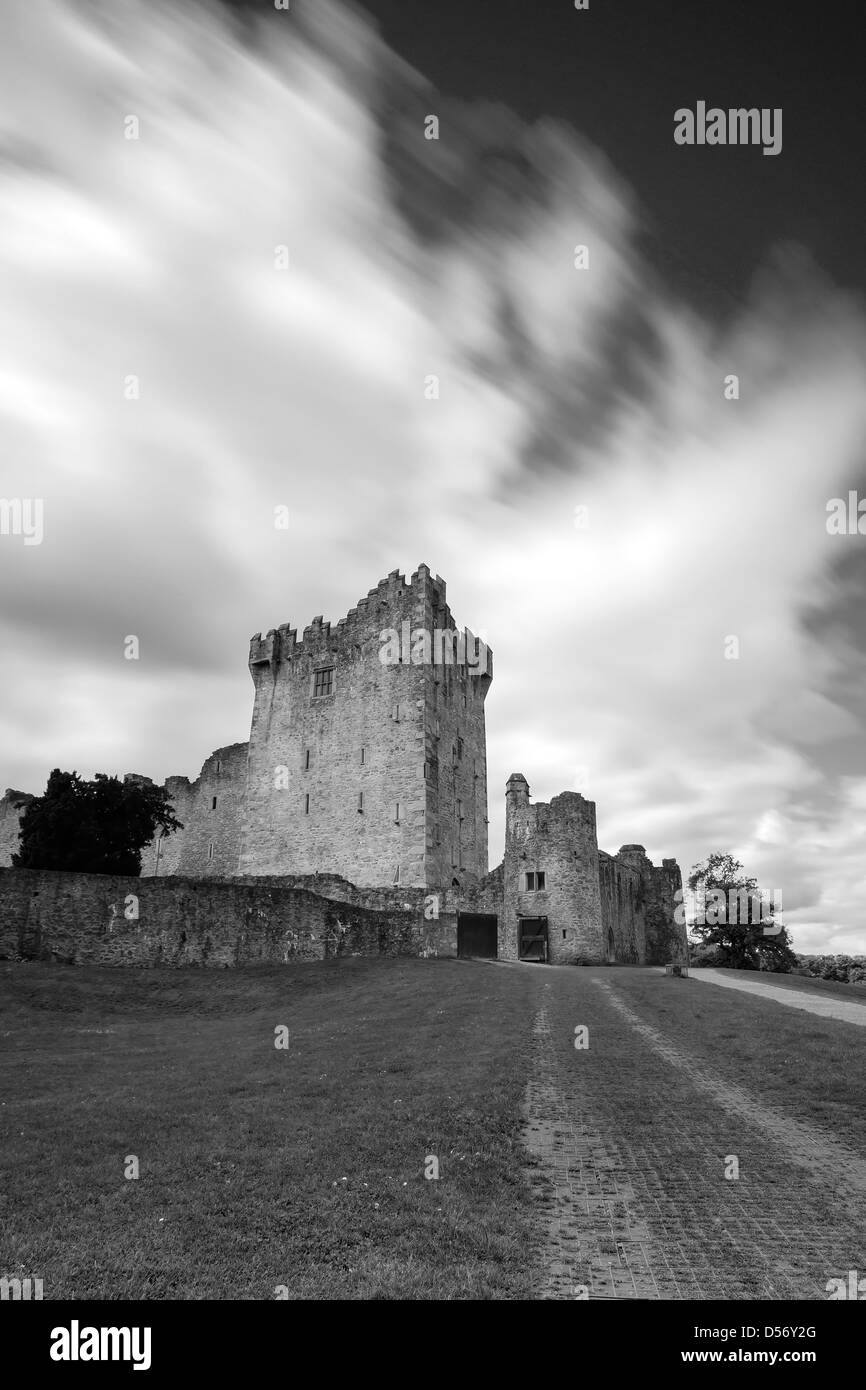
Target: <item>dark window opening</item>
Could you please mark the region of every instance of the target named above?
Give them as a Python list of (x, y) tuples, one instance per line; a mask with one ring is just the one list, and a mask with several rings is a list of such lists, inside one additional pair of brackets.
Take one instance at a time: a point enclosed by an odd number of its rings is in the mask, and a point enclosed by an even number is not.
[(334, 668), (326, 668), (315, 671), (314, 676), (314, 683), (313, 694), (314, 698), (331, 695), (333, 688), (333, 680)]
[(212, 802), (212, 809), (216, 809), (217, 803), (217, 797), (213, 795)]

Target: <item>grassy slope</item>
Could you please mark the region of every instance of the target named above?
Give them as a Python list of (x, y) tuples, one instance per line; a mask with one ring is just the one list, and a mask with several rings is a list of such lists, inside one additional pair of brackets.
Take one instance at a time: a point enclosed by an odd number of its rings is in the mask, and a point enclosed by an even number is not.
[[(529, 1200), (517, 1138), (532, 1012), (525, 973), (450, 961), (346, 961), (225, 971), (73, 969), (43, 965), (1, 966), (0, 1136), (6, 1176), (0, 1188), (0, 1273), (42, 1276), (49, 1297), (270, 1298), (282, 1283), (292, 1298), (506, 1298), (523, 1296), (533, 1277)], [(274, 1047), (274, 1028), (283, 1023), (291, 1031), (287, 1052)], [(423, 1177), (427, 1154), (439, 1156), (440, 1181)], [(140, 1179), (124, 1179), (125, 1156), (140, 1159)]]

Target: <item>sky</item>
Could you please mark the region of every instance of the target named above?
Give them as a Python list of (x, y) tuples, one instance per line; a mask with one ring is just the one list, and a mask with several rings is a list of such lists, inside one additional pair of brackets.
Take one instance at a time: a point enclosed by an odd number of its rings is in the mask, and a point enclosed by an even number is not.
[[(542, 6), (480, 3), (468, 11), (416, 3), (237, 5), (29, 0), (0, 10), (0, 497), (43, 499), (42, 543), (0, 533), (0, 785), (39, 793), (51, 768), (194, 777), (211, 750), (248, 737), (253, 689), (245, 664), (251, 634), (320, 614), (335, 622), (387, 573), (427, 564), (446, 579), (452, 613), (493, 647), (495, 676), (487, 702), (491, 866), (501, 858), (505, 779), (521, 770), (538, 800), (574, 789), (596, 801), (601, 848), (636, 842), (688, 869), (713, 851), (732, 852), (781, 902), (797, 951), (866, 952), (865, 539), (827, 531), (829, 500), (866, 494), (862, 221), (852, 39), (826, 15), (805, 29), (788, 5), (761, 29), (738, 4), (696, 23), (696, 6)], [(673, 112), (698, 102), (783, 109), (783, 150), (676, 146)], [(127, 636), (139, 638), (139, 660), (124, 659)], [(288, 529), (274, 527), (275, 507), (289, 508)]]

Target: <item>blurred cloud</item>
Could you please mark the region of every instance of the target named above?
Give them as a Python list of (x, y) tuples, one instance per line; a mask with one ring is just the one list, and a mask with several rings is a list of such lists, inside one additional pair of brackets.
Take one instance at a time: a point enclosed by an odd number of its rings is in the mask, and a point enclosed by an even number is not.
[[(602, 848), (637, 841), (688, 866), (714, 849), (733, 850), (766, 887), (781, 889), (798, 950), (865, 950), (863, 651), (850, 632), (864, 577), (847, 558), (862, 540), (826, 535), (825, 502), (863, 480), (865, 317), (797, 247), (779, 247), (756, 275), (749, 303), (724, 327), (703, 320), (653, 276), (640, 255), (641, 212), (600, 153), (556, 123), (527, 126), (502, 108), (449, 104), (387, 49), (363, 17), (332, 4), (293, 7), (243, 31), (216, 6), (36, 1), (0, 15), (0, 432), (2, 496), (43, 496), (47, 528), (40, 548), (1, 538), (4, 784), (39, 791), (51, 767), (193, 775), (212, 748), (247, 737), (252, 691), (245, 670), (249, 634), (321, 612), (336, 621), (386, 572), (427, 562), (447, 579), (454, 614), (492, 643), (497, 673), (488, 701), (491, 861), (502, 852), (504, 779), (519, 768), (541, 800), (574, 785), (597, 801)], [(123, 661), (123, 638), (140, 635), (142, 661)], [(440, 141), (424, 140), (424, 116), (440, 115)], [(740, 376), (740, 399), (724, 399), (727, 374)], [(272, 526), (278, 504), (291, 511), (287, 533)], [(589, 269), (574, 268), (576, 245), (589, 247)], [(139, 377), (140, 399), (124, 399), (128, 375)], [(140, 139), (123, 136), (128, 115), (139, 117)], [(439, 400), (424, 398), (428, 375), (439, 377)], [(729, 635), (739, 638), (739, 659), (724, 659)], [(575, 527), (575, 507), (587, 508), (588, 529)]]

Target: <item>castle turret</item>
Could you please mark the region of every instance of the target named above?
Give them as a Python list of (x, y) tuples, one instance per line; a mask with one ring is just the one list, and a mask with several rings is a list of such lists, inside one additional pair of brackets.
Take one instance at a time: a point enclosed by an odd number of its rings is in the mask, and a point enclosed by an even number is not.
[(523, 939), (540, 933), (538, 918), (547, 923), (548, 959), (556, 964), (575, 960), (602, 961), (607, 957), (602, 932), (595, 803), (574, 792), (563, 793), (548, 803), (531, 804), (529, 785), (523, 773), (513, 773), (506, 784), (506, 838), (503, 877), (503, 927), (500, 936), (500, 951), (506, 958), (520, 959)]

